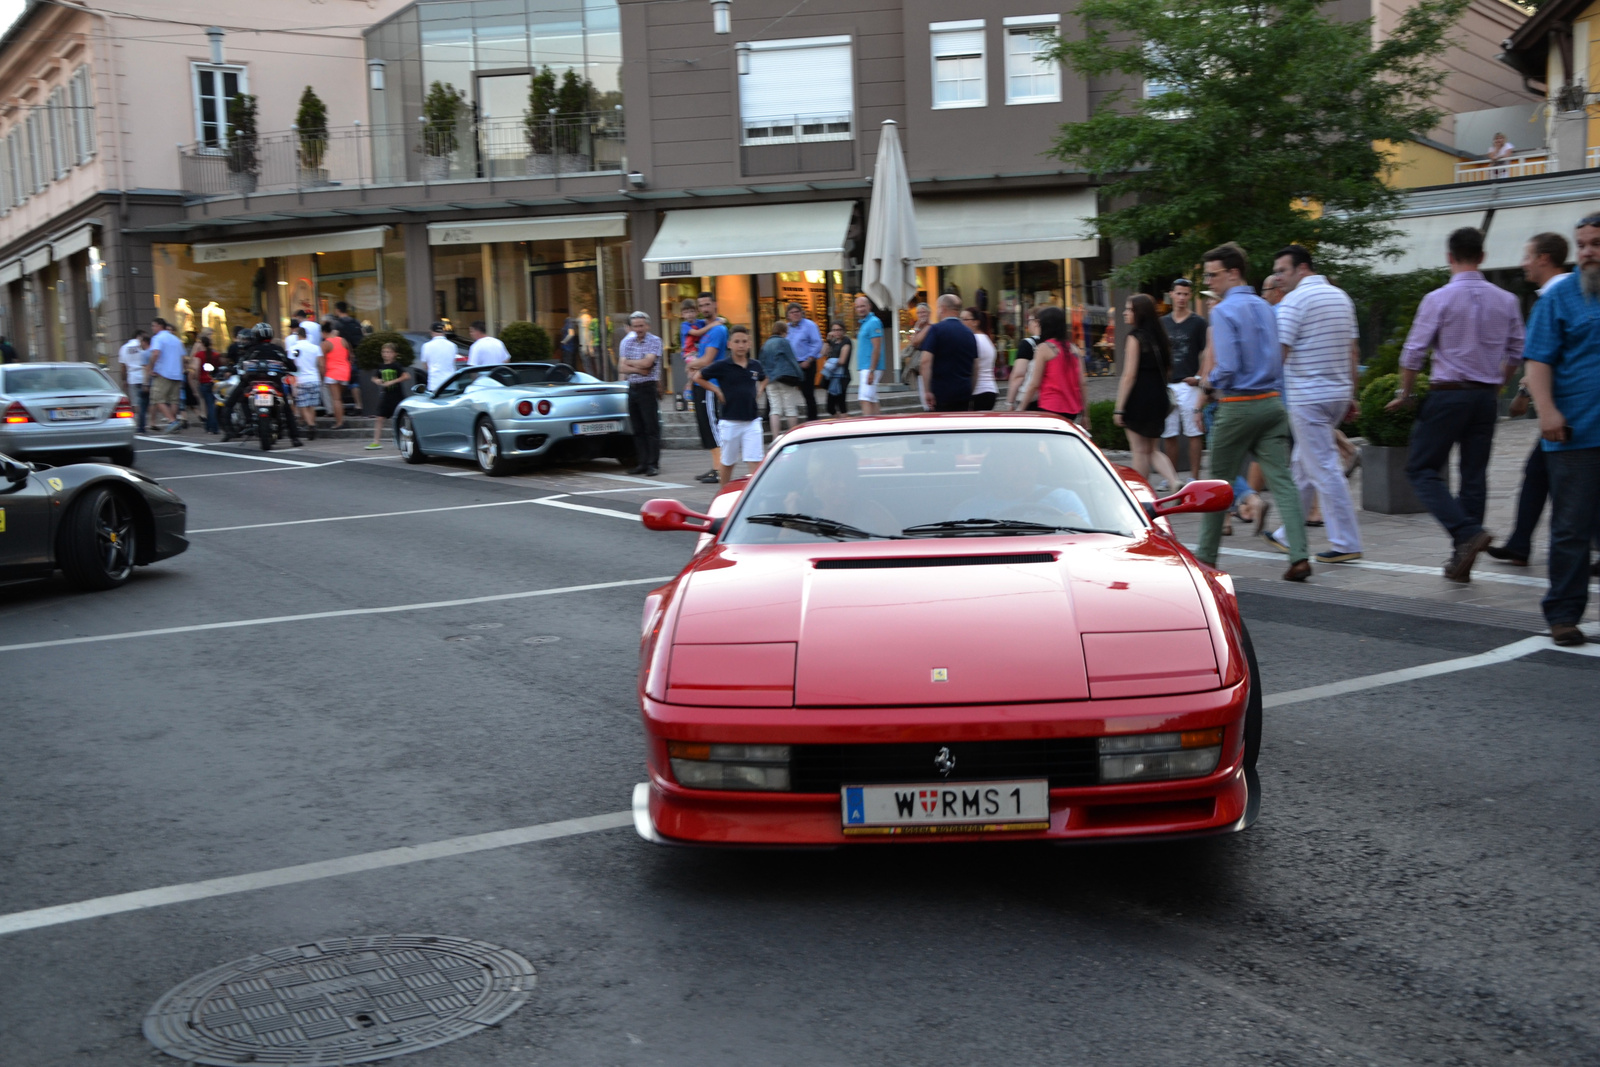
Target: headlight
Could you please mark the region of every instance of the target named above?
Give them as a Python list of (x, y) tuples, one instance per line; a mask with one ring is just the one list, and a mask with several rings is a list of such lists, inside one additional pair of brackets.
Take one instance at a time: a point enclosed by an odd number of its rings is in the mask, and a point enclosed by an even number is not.
[(668, 741), (668, 750), (673, 777), (686, 788), (725, 790), (788, 791), (790, 784), (789, 745), (771, 745), (711, 744)]
[(1224, 730), (1218, 728), (1178, 733), (1142, 734), (1098, 738), (1101, 783), (1140, 780), (1161, 780), (1204, 776), (1214, 771), (1220, 759)]

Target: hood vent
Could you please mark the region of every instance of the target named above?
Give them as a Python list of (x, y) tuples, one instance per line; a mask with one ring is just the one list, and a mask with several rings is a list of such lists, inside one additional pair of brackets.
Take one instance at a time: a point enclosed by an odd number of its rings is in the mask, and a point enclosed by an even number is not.
[(1057, 554), (1049, 552), (1030, 553), (913, 557), (896, 557), (816, 560), (814, 565), (817, 570), (849, 569), (882, 569), (1050, 563), (1055, 562)]

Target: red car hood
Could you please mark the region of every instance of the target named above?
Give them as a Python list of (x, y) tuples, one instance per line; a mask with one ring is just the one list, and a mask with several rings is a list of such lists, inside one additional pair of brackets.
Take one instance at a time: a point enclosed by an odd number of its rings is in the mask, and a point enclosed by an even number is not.
[[(994, 538), (931, 542), (882, 542), (813, 546), (720, 546), (688, 575), (675, 631), (673, 685), (713, 691), (755, 685), (766, 692), (793, 684), (794, 704), (805, 706), (1001, 703), (1087, 699), (1108, 669), (1103, 663), (1086, 670), (1083, 634), (1205, 630), (1209, 624), (1195, 584), (1178, 553), (1151, 536), (1134, 543), (1120, 537), (1088, 535), (1059, 540)], [(1147, 646), (1151, 669), (1160, 672), (1164, 642), (1154, 635)], [(714, 699), (711, 703), (775, 703), (766, 697), (754, 701)], [(793, 679), (787, 673), (787, 645), (793, 648)], [(1117, 677), (1139, 677), (1125, 670), (1118, 652)]]

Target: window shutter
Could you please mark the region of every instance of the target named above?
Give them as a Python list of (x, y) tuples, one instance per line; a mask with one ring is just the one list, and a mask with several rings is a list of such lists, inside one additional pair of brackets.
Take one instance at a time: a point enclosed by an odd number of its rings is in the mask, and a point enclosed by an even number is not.
[(825, 44), (753, 49), (750, 55), (750, 74), (739, 76), (740, 114), (744, 126), (786, 125), (809, 119), (830, 119), (834, 122), (848, 121), (853, 116), (853, 76), (850, 43)]
[(980, 27), (957, 31), (939, 31), (933, 35), (934, 57), (982, 55), (984, 51), (984, 30)]

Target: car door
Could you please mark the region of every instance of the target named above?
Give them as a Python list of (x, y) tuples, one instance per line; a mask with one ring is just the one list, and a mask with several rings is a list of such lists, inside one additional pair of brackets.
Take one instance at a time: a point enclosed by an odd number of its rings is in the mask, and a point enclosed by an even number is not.
[(14, 484), (0, 479), (0, 579), (18, 578), (49, 570), (54, 565), (50, 545), (50, 531), (53, 490), (47, 484), (46, 475), (31, 474), (25, 479)]
[(471, 406), (464, 396), (468, 385), (478, 376), (478, 369), (470, 369), (454, 376), (424, 403), (415, 405), (411, 413), (421, 447), (430, 454), (457, 453), (469, 453), (473, 416)]

